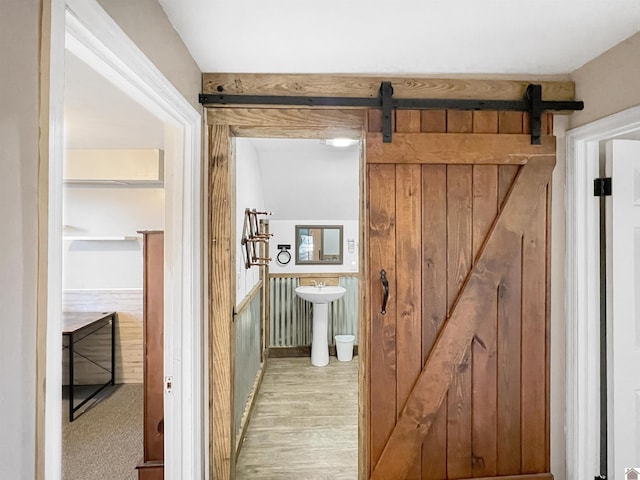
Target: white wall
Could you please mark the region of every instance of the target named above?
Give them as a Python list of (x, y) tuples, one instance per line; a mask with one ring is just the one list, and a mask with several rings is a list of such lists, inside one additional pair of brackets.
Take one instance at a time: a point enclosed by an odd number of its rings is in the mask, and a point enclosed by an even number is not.
[(198, 102), (198, 95), (201, 91), (201, 72), (179, 36), (173, 28), (164, 11), (157, 0), (98, 0), (99, 3), (119, 25), (122, 29), (167, 78), (198, 111), (202, 111), (202, 107)]
[(0, 305), (2, 311), (0, 325), (0, 479), (32, 479), (35, 474), (36, 352), (36, 331), (38, 263), (38, 198), (39, 82), (40, 0), (2, 0), (0, 20), (0, 92), (2, 105), (0, 109), (0, 220), (2, 227), (0, 238)]
[[(298, 220), (270, 220), (270, 231), (273, 235), (270, 244), (270, 256), (272, 260), (270, 264), (270, 273), (274, 274), (287, 273), (323, 273), (346, 272), (353, 273), (358, 271), (359, 242), (358, 225), (358, 220), (329, 220), (302, 219)], [(343, 225), (343, 265), (295, 265), (295, 225)], [(277, 244), (290, 244), (291, 262), (286, 265), (277, 264), (276, 257), (278, 253)], [(349, 240), (354, 240), (354, 251), (350, 254), (347, 247)]]
[[(84, 187), (66, 187), (64, 193), (64, 212), (63, 220), (65, 237), (73, 237), (123, 235), (132, 236), (139, 230), (164, 230), (164, 190), (160, 188)], [(142, 239), (130, 241), (96, 241), (64, 240), (63, 285), (64, 289), (102, 289), (143, 288), (142, 261)]]
[[(236, 138), (236, 145), (236, 305), (240, 303), (250, 291), (259, 281), (260, 268), (256, 266), (246, 269), (245, 264), (246, 255), (244, 248), (241, 244), (246, 208), (264, 211), (264, 201), (260, 174), (258, 154), (249, 140), (244, 138)], [(261, 216), (257, 218), (269, 218)]]
[(571, 79), (576, 85), (576, 99), (585, 101), (585, 107), (583, 111), (574, 113), (571, 117), (570, 128), (586, 124), (592, 121), (640, 104), (640, 90), (637, 86), (640, 82), (640, 32), (622, 42), (586, 64), (571, 74)]

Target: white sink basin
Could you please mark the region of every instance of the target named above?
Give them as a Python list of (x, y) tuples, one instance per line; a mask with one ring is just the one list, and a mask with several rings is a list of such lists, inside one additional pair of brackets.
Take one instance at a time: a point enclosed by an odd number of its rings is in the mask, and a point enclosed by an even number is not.
[(338, 286), (326, 286), (322, 287), (310, 286), (300, 286), (295, 289), (295, 293), (300, 297), (305, 300), (315, 303), (325, 304), (341, 298), (345, 294), (346, 290), (344, 287)]

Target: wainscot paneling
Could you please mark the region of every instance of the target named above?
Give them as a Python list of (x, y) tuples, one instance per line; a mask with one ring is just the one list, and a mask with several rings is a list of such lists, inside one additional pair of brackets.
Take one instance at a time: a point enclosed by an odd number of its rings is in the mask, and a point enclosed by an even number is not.
[[(63, 311), (116, 311), (117, 315), (115, 333), (116, 383), (142, 383), (143, 357), (142, 339), (143, 323), (142, 311), (143, 305), (143, 289), (111, 289), (109, 290), (65, 290), (63, 294)], [(110, 336), (111, 330), (107, 328), (97, 332), (78, 342), (74, 347), (77, 354), (74, 361), (75, 384), (94, 384), (107, 382), (110, 374), (100, 369), (85, 358), (89, 358), (105, 368), (110, 368)], [(63, 384), (68, 385), (68, 356), (66, 351), (63, 351)]]
[[(270, 323), (270, 347), (305, 346), (311, 345), (313, 308), (311, 303), (303, 300), (295, 294), (295, 288), (300, 285), (300, 277), (293, 275), (289, 276), (270, 276), (270, 311), (269, 315)], [(328, 340), (330, 345), (335, 343), (334, 336), (340, 334), (353, 334), (356, 338), (354, 343), (358, 345), (358, 303), (359, 297), (357, 276), (340, 276), (336, 274), (339, 279), (339, 285), (346, 289), (345, 296), (329, 304)]]
[(235, 316), (235, 332), (236, 344), (234, 390), (234, 408), (235, 430), (238, 438), (246, 420), (245, 412), (248, 412), (249, 403), (261, 366), (261, 289), (259, 287), (249, 294), (253, 296), (246, 307)]

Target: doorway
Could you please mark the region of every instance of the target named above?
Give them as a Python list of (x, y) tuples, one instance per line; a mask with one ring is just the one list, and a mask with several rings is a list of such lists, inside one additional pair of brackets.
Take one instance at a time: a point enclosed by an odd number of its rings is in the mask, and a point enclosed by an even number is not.
[[(51, 65), (52, 84), (58, 84), (64, 77), (64, 52), (66, 48), (158, 117), (164, 125), (165, 153), (169, 167), (166, 188), (166, 263), (174, 272), (165, 289), (165, 331), (171, 331), (170, 340), (165, 342), (165, 376), (178, 378), (173, 384), (172, 395), (165, 397), (165, 432), (169, 433), (165, 446), (167, 475), (178, 478), (202, 478), (203, 468), (204, 432), (202, 428), (202, 359), (203, 346), (201, 342), (202, 321), (201, 222), (200, 114), (188, 103), (124, 34), (96, 2), (69, 1), (53, 3), (52, 56), (59, 60)], [(43, 258), (43, 272), (48, 270), (46, 338), (46, 372), (39, 374), (46, 386), (42, 409), (45, 413), (44, 423), (43, 448), (40, 454), (46, 478), (59, 479), (61, 470), (61, 396), (62, 360), (60, 348), (62, 283), (62, 266), (59, 253), (62, 249), (62, 208), (63, 97), (55, 94), (51, 99), (52, 116), (51, 124), (52, 138), (49, 157), (48, 196), (48, 258)], [(188, 451), (187, 457), (177, 452)]]
[[(312, 115), (303, 110), (236, 109), (214, 108), (207, 110), (210, 144), (210, 210), (220, 212), (211, 222), (212, 244), (211, 254), (212, 275), (223, 288), (211, 293), (212, 344), (220, 349), (211, 362), (221, 370), (212, 374), (219, 391), (212, 391), (215, 426), (231, 423), (230, 407), (224, 403), (233, 387), (224, 375), (234, 358), (222, 348), (233, 337), (232, 324), (224, 313), (232, 310), (232, 296), (235, 277), (231, 270), (233, 245), (224, 199), (236, 198), (229, 192), (231, 137), (239, 132), (292, 132), (352, 120), (351, 128), (367, 125), (367, 177), (362, 176), (361, 188), (367, 188), (367, 238), (363, 281), (367, 308), (358, 325), (364, 351), (360, 358), (359, 478), (400, 478), (411, 469), (436, 413), (456, 371), (468, 380), (456, 381), (450, 428), (460, 427), (460, 438), (467, 438), (477, 426), (463, 420), (471, 418), (470, 364), (463, 353), (477, 340), (490, 359), (496, 357), (489, 350), (499, 344), (502, 350), (501, 377), (507, 379), (493, 387), (502, 393), (496, 406), (502, 423), (497, 426), (528, 446), (521, 460), (519, 444), (509, 441), (497, 445), (481, 433), (478, 442), (486, 441), (487, 451), (498, 451), (512, 463), (488, 467), (513, 476), (534, 472), (549, 478), (547, 317), (548, 281), (547, 232), (548, 184), (556, 150), (550, 115), (544, 116), (542, 146), (531, 145), (529, 126), (521, 112), (397, 112), (392, 123), (396, 127), (393, 144), (382, 144), (382, 112), (370, 111), (365, 121), (360, 111), (314, 110)], [(431, 186), (410, 173), (422, 165), (451, 164), (452, 178), (470, 179), (477, 169), (490, 180), (480, 182), (492, 192), (495, 215), (482, 221), (486, 238), (476, 234), (478, 252), (465, 254), (471, 269), (451, 270), (461, 294), (452, 289), (451, 303), (445, 310), (442, 329), (433, 324), (433, 349), (426, 357), (444, 355), (433, 363), (451, 367), (435, 371), (428, 360), (420, 373), (424, 352), (398, 348), (399, 338), (421, 347), (420, 323), (413, 329), (412, 319), (429, 324), (433, 318), (415, 313), (422, 300), (419, 286), (421, 262), (407, 253), (418, 247), (411, 236), (394, 234), (399, 222), (420, 233), (421, 225), (429, 224), (421, 212), (420, 189)], [(213, 457), (221, 460), (214, 474), (222, 478), (233, 478), (232, 465), (225, 467), (224, 458), (233, 458), (231, 432), (214, 437)], [(505, 297), (497, 310), (502, 326), (498, 333), (490, 326), (488, 336), (478, 334), (477, 325), (490, 300)], [(470, 448), (460, 453), (460, 471), (471, 471), (475, 461)], [(460, 210), (471, 211), (470, 203), (478, 192), (470, 186), (460, 198)], [(383, 298), (396, 281), (397, 275), (414, 275), (401, 283), (406, 287)], [(408, 354), (417, 359), (409, 369), (398, 365), (398, 358)], [(468, 226), (453, 215), (445, 218), (445, 227)], [(440, 391), (431, 392), (424, 378), (436, 378)], [(521, 335), (536, 337), (519, 349)], [(486, 375), (487, 383), (496, 382), (496, 368)], [(401, 378), (404, 396), (396, 405)], [(451, 266), (459, 264), (458, 254), (451, 254)], [(380, 267), (377, 260), (391, 262), (389, 268)], [(460, 443), (442, 444), (446, 452)], [(514, 448), (511, 455), (498, 448)], [(477, 318), (468, 311), (478, 307)], [(381, 172), (396, 167), (399, 173)], [(450, 238), (455, 242), (461, 237), (453, 233)], [(457, 415), (459, 411), (467, 412), (462, 420)], [(498, 339), (485, 344), (484, 337)], [(535, 394), (522, 395), (530, 387)], [(469, 314), (454, 313), (457, 307)], [(530, 226), (523, 220), (536, 218)], [(384, 388), (393, 384), (388, 396)], [(526, 268), (534, 274), (521, 275)], [(432, 259), (424, 264), (428, 272)], [(404, 306), (394, 307), (401, 298)], [(475, 211), (487, 213), (484, 206)], [(499, 255), (502, 248), (510, 254)], [(402, 208), (394, 214), (396, 204)]]
[[(567, 277), (567, 320), (566, 327), (567, 349), (567, 437), (567, 470), (569, 478), (596, 477), (603, 474), (615, 479), (620, 475), (621, 467), (615, 466), (613, 454), (606, 455), (607, 447), (601, 442), (600, 399), (601, 392), (600, 353), (601, 292), (600, 287), (600, 202), (594, 195), (594, 180), (605, 174), (604, 161), (607, 142), (613, 139), (628, 139), (637, 140), (640, 129), (640, 107), (635, 107), (567, 132), (567, 219), (566, 259)], [(608, 428), (615, 428), (612, 412), (612, 383), (608, 384)], [(613, 375), (612, 364), (608, 361), (607, 374), (610, 382)], [(609, 431), (608, 448), (613, 448), (614, 434)], [(610, 202), (612, 198), (606, 198), (605, 202)], [(616, 321), (609, 317), (608, 322)], [(612, 354), (609, 350), (609, 360)]]
[[(353, 335), (352, 344), (358, 344), (359, 213), (361, 208), (359, 197), (361, 144), (357, 138), (335, 148), (331, 139), (265, 138), (232, 138), (231, 152), (234, 158), (236, 193), (235, 209), (236, 291), (233, 334), (235, 338), (234, 379), (234, 429), (236, 436), (236, 479), (311, 476), (321, 470), (331, 478), (355, 478), (357, 474), (358, 370), (357, 359), (337, 361), (335, 335)], [(296, 289), (314, 283), (324, 287), (306, 286), (327, 293), (335, 289), (341, 296), (326, 304), (325, 323), (316, 317), (316, 305), (299, 297)], [(251, 237), (248, 226), (255, 209), (262, 230), (271, 237)], [(257, 245), (258, 257), (252, 257), (253, 244)], [(314, 361), (321, 353), (324, 348), (323, 361)], [(300, 448), (310, 454), (300, 456)]]

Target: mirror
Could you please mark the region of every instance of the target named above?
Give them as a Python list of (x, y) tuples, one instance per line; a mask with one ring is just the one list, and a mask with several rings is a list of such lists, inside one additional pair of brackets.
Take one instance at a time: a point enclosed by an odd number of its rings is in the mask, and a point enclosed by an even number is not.
[(296, 264), (343, 264), (343, 225), (296, 225)]

